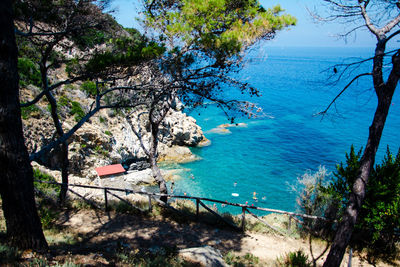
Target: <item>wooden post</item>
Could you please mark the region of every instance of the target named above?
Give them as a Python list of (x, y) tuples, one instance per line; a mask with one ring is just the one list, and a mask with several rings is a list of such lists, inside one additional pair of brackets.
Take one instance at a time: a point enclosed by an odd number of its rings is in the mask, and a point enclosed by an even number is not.
[(196, 219), (199, 220), (199, 204), (200, 200), (198, 199), (196, 199)]
[(152, 204), (151, 199), (151, 195), (148, 195), (149, 207), (149, 212), (153, 211), (152, 210)]
[(242, 207), (242, 219), (241, 228), (244, 233), (245, 230), (245, 218), (246, 208), (244, 207)]
[(288, 227), (288, 233), (290, 236), (291, 232), (291, 226), (292, 216), (289, 216)]
[(104, 188), (104, 192), (105, 206), (105, 211), (108, 211), (108, 201), (107, 194), (107, 190), (108, 189)]
[(350, 248), (349, 255), (348, 263), (348, 267), (352, 267), (352, 251), (353, 253), (352, 248)]

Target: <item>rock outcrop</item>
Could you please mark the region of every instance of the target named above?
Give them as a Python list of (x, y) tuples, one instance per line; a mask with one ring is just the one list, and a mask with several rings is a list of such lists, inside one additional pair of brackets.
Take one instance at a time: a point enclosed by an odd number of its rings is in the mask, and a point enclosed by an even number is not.
[(226, 267), (230, 265), (226, 264), (219, 250), (214, 248), (210, 246), (203, 246), (205, 247), (200, 247), (183, 249), (179, 250), (179, 255), (180, 257), (196, 266), (213, 267)]
[[(123, 113), (118, 113), (113, 110), (102, 110), (87, 122), (68, 140), (69, 146), (70, 174), (91, 179), (98, 177), (93, 168), (110, 164), (123, 163), (133, 164), (131, 170), (142, 170), (149, 166), (145, 164), (146, 154), (143, 148), (148, 149), (150, 137), (147, 122), (146, 110), (139, 110), (131, 114), (129, 120)], [(192, 153), (189, 148), (208, 143), (200, 127), (196, 124), (196, 120), (181, 111), (171, 110), (160, 126), (159, 137), (159, 161), (164, 161), (182, 163), (199, 159)], [(50, 115), (46, 108), (39, 106), (38, 115), (24, 120), (24, 129), (26, 144), (30, 153), (51, 142), (56, 136)], [(55, 150), (46, 157), (45, 162), (39, 162), (54, 170), (59, 170), (61, 166), (61, 158)], [(90, 99), (80, 96), (83, 92), (75, 88), (67, 94), (71, 100), (73, 95), (78, 96), (81, 103), (89, 105)], [(63, 127), (66, 132), (76, 124), (74, 117), (66, 117)], [(138, 167), (137, 162), (142, 162)], [(123, 166), (128, 168), (131, 166)]]

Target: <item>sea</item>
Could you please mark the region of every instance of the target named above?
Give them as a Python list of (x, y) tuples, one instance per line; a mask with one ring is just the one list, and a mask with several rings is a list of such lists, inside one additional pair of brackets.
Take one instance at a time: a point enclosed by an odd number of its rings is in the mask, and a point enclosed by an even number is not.
[[(325, 116), (319, 115), (355, 75), (371, 70), (372, 62), (368, 61), (360, 65), (352, 65), (347, 73), (341, 76), (340, 66), (333, 67), (337, 64), (344, 64), (371, 58), (375, 48), (334, 47), (336, 48), (278, 47), (260, 46), (250, 51), (245, 60), (245, 67), (233, 77), (247, 82), (259, 89), (262, 95), (258, 98), (239, 93), (235, 88), (225, 88), (224, 98), (250, 101), (263, 108), (263, 115), (256, 118), (236, 117), (237, 126), (225, 128), (229, 131), (218, 131), (218, 126), (229, 122), (224, 112), (211, 102), (201, 108), (187, 111), (189, 115), (194, 117), (211, 143), (210, 147), (192, 148), (192, 152), (202, 160), (184, 164), (164, 166), (164, 168), (179, 168), (181, 179), (175, 181), (174, 194), (183, 194), (288, 211), (296, 211), (296, 201), (298, 194), (292, 187), (299, 188), (298, 180), (305, 172), (313, 173), (323, 166), (331, 173), (335, 171), (336, 165), (346, 160), (345, 156), (352, 144), (358, 150), (365, 145), (377, 102), (370, 77), (360, 78), (340, 96)], [(398, 89), (394, 96), (393, 102), (381, 140), (376, 162), (380, 163), (385, 156), (387, 147), (396, 155), (400, 144), (400, 93)], [(237, 209), (218, 204), (216, 208), (221, 212), (240, 213)], [(384, 66), (385, 73), (390, 70), (389, 66)]]

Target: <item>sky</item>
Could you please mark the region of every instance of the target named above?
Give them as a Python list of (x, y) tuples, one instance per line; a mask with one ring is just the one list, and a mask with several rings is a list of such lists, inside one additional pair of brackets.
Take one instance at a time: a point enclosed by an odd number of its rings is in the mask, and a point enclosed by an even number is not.
[[(354, 47), (374, 47), (376, 40), (368, 31), (358, 31), (356, 36), (351, 37), (346, 41), (337, 37), (337, 34), (341, 34), (345, 32), (344, 25), (337, 23), (322, 23), (318, 24), (314, 23), (311, 15), (308, 10), (324, 10), (320, 0), (260, 0), (261, 4), (266, 8), (279, 4), (286, 10), (285, 13), (290, 14), (296, 17), (298, 21), (296, 26), (292, 27), (288, 30), (280, 31), (273, 40), (268, 41), (268, 45), (282, 47), (339, 47), (343, 46)], [(140, 8), (140, 0), (114, 0), (112, 6), (116, 11), (113, 15), (117, 20), (121, 24), (125, 27), (129, 27), (140, 28), (135, 19), (138, 15)]]

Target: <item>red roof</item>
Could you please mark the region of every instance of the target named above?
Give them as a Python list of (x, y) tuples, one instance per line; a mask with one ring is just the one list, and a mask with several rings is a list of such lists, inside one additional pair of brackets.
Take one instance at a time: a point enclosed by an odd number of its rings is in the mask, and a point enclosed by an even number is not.
[(117, 174), (125, 172), (125, 170), (121, 164), (113, 164), (115, 165), (111, 165), (100, 167), (99, 167), (95, 169), (98, 175), (101, 176), (105, 176), (110, 175)]

